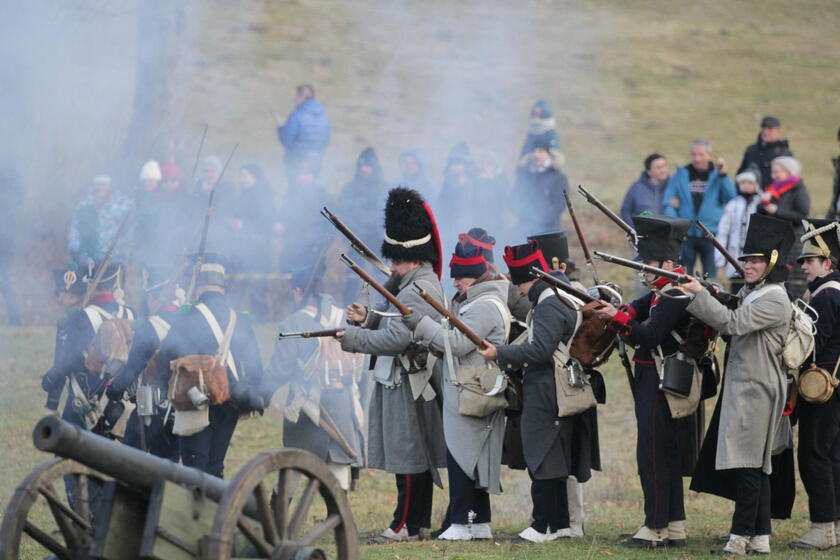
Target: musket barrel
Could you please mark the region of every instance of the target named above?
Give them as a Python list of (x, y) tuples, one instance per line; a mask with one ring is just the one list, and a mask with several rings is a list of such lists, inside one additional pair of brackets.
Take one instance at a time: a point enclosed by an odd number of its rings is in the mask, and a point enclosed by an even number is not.
[(369, 262), (386, 275), (390, 275), (390, 270), (367, 245), (346, 226), (340, 218), (326, 208), (322, 206), (321, 215), (331, 222), (336, 229), (350, 242), (352, 248), (364, 257)]
[(619, 216), (581, 185), (579, 185), (578, 190), (590, 204), (592, 204), (608, 217), (612, 221), (620, 228), (623, 230), (630, 239), (632, 244), (635, 246), (637, 242), (637, 232)]
[(367, 283), (389, 301), (402, 315), (406, 316), (411, 314), (412, 310), (410, 309), (401, 302), (390, 292), (380, 284), (373, 279), (370, 275), (345, 255), (341, 253), (340, 257), (341, 261), (349, 267)]
[(703, 234), (721, 254), (740, 276), (744, 277), (744, 271), (742, 266), (732, 254), (728, 252), (724, 246), (718, 241), (716, 237), (699, 219), (696, 223)]

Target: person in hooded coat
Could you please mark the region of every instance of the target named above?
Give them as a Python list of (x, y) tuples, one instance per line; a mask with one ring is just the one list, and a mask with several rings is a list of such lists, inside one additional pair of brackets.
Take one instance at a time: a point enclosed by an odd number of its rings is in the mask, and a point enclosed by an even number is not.
[[(397, 310), (390, 302), (373, 310), (354, 302), (347, 308), (349, 327), (337, 334), (344, 351), (371, 354), (372, 375), (375, 382), (368, 410), (368, 467), (395, 474), (397, 501), (392, 522), (374, 542), (391, 542), (430, 538), (434, 474), (433, 469), (442, 468), (446, 463), (442, 421), (440, 407), (440, 368), (431, 366), (424, 358), (423, 348), (414, 343), (410, 327), (393, 315)], [(390, 191), (385, 208), (385, 238), (381, 247), (382, 256), (390, 260), (392, 275), (385, 285), (403, 305), (412, 310), (411, 316), (418, 322), (427, 315), (437, 322), (441, 315), (412, 288), (415, 282), (443, 305), (445, 298), (440, 282), (441, 258), (440, 239), (431, 209), (418, 192), (410, 189), (396, 188)]]
[(575, 415), (560, 417), (556, 395), (554, 353), (561, 343), (570, 344), (577, 322), (576, 313), (556, 297), (546, 282), (534, 279), (529, 273), (531, 266), (537, 266), (564, 282), (569, 282), (564, 273), (568, 254), (565, 233), (553, 232), (534, 236), (527, 244), (505, 248), (505, 258), (513, 282), (520, 294), (527, 294), (532, 306), (527, 323), (529, 328), (528, 340), (521, 344), (494, 345), (488, 342), (486, 348), (477, 350), (487, 361), (496, 361), (504, 370), (523, 369), (521, 429), (523, 455), (531, 480), (532, 522), (514, 541), (541, 543), (571, 537), (567, 483), (568, 476), (573, 475), (580, 482), (588, 482), (593, 467), (593, 425), (590, 413), (594, 408)]
[(428, 177), (428, 168), (425, 153), (420, 147), (413, 147), (399, 154), (398, 163), (401, 175), (391, 183), (391, 188), (403, 187), (413, 189), (419, 192), (425, 200), (432, 200), (437, 201), (440, 193), (440, 186), (438, 185)]
[[(485, 365), (485, 360), (478, 354), (476, 345), (461, 331), (453, 328), (449, 329), (425, 315), (414, 329), (414, 338), (437, 354), (443, 355), (443, 422), (447, 451), (450, 503), (448, 511), (450, 525), (438, 538), (444, 540), (492, 539), (490, 495), (501, 493), (500, 479), (502, 440), (504, 433), (505, 411), (501, 408), (483, 417), (467, 416), (459, 413), (459, 388), (456, 383), (456, 370), (461, 365)], [(472, 244), (468, 239), (462, 238), (457, 244), (449, 266), (454, 285), (458, 292), (453, 301), (452, 312), (471, 330), (482, 339), (498, 345), (506, 343), (510, 320), (506, 304), (509, 282), (499, 275), (483, 255), (484, 248)]]
[(336, 213), (345, 224), (369, 247), (375, 247), (382, 237), (382, 228), (380, 223), (371, 217), (382, 210), (385, 200), (387, 187), (383, 171), (376, 151), (371, 147), (367, 147), (359, 155), (356, 162), (356, 169), (354, 177), (344, 185), (338, 198)]
[(556, 167), (547, 141), (540, 139), (535, 141), (534, 148), (517, 169), (517, 175), (515, 187), (515, 198), (518, 209), (518, 222), (521, 228), (527, 225), (542, 231), (556, 230), (561, 224), (561, 217), (566, 208), (566, 203), (563, 191), (568, 191), (569, 187), (567, 176)]
[(527, 135), (520, 152), (520, 158), (531, 154), (537, 146), (547, 146), (558, 168), (563, 166), (564, 161), (559, 134), (556, 129), (556, 121), (550, 103), (544, 99), (540, 99), (532, 106)]
[(723, 335), (730, 335), (725, 368), (725, 380), (716, 410), (706, 436), (691, 485), (691, 490), (712, 493), (735, 501), (730, 537), (724, 548), (725, 554), (770, 553), (771, 513), (770, 474), (773, 470), (772, 456), (778, 446), (789, 446), (789, 426), (785, 429), (788, 418), (783, 415), (787, 396), (787, 371), (778, 354), (786, 339), (793, 307), (782, 284), (788, 272), (781, 255), (788, 255), (795, 237), (790, 222), (757, 213), (751, 218), (740, 260), (745, 262), (745, 285), (738, 294), (742, 298), (739, 308), (732, 310), (721, 304), (696, 279), (682, 286), (693, 298), (687, 308), (690, 313)]

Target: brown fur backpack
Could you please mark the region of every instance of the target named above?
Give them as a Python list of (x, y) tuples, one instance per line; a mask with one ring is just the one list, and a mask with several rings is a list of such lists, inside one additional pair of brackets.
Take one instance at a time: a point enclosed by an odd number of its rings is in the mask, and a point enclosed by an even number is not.
[[(88, 371), (95, 374), (112, 376), (119, 372), (127, 361), (129, 349), (134, 333), (132, 326), (132, 318), (113, 317), (103, 312), (99, 317), (105, 319), (97, 329), (96, 324), (92, 321), (96, 332), (86, 351), (85, 366)], [(100, 313), (93, 309), (92, 313)]]
[(216, 355), (189, 355), (170, 361), (170, 367), (172, 374), (169, 381), (168, 397), (175, 411), (188, 411), (196, 409), (187, 393), (192, 387), (196, 387), (209, 397), (211, 406), (226, 402), (229, 397), (228, 367), (237, 380), (236, 366), (229, 348), (236, 322), (236, 313), (231, 310), (227, 328), (223, 335), (215, 318), (204, 304), (200, 304), (195, 307), (203, 314), (219, 342), (219, 350)]

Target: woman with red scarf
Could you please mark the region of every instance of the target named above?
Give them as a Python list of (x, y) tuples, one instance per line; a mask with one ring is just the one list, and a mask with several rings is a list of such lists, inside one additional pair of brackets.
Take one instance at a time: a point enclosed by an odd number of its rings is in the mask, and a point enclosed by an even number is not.
[[(795, 232), (795, 242), (790, 254), (786, 256), (786, 262), (790, 263), (800, 255), (802, 245), (799, 241), (800, 236), (804, 234), (802, 220), (808, 217), (810, 210), (810, 197), (804, 182), (801, 178), (802, 164), (792, 156), (782, 156), (774, 159), (771, 164), (771, 173), (773, 181), (764, 191), (757, 212), (761, 214), (766, 214), (791, 222)], [(804, 274), (799, 267), (794, 265), (791, 270), (785, 286), (792, 296), (799, 297), (804, 294), (807, 284)]]

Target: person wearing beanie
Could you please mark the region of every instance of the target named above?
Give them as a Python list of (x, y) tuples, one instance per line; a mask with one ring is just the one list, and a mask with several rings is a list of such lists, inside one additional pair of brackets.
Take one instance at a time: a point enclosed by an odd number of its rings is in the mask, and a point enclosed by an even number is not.
[[(750, 218), (757, 210), (762, 192), (760, 186), (760, 171), (755, 167), (751, 167), (740, 173), (735, 178), (738, 195), (730, 200), (724, 208), (723, 214), (718, 224), (716, 239), (730, 254), (736, 258), (740, 255)], [(738, 276), (733, 266), (729, 264), (720, 252), (715, 251), (715, 263), (718, 268), (726, 266), (727, 277), (730, 281), (730, 293), (736, 293), (743, 283), (743, 279)]]
[[(347, 491), (351, 490), (354, 473), (364, 466), (365, 445), (363, 432), (364, 418), (355, 412), (363, 410), (357, 380), (362, 376), (363, 356), (343, 351), (335, 337), (287, 338), (275, 342), (273, 355), (265, 373), (262, 392), (268, 395), (274, 394), (283, 384), (289, 386), (283, 411), (283, 447), (308, 450), (326, 463), (339, 482), (340, 487)], [(318, 331), (344, 327), (344, 309), (337, 306), (330, 295), (323, 293), (324, 263), (322, 258), (317, 264), (295, 269), (292, 273), (292, 294), (297, 310), (279, 324), (277, 330), (281, 333)], [(323, 418), (344, 441), (344, 445), (320, 426)]]
[(784, 415), (788, 391), (787, 370), (779, 356), (779, 342), (786, 339), (792, 314), (792, 304), (782, 284), (789, 273), (783, 255), (788, 255), (794, 242), (794, 234), (790, 222), (758, 213), (751, 218), (740, 260), (744, 263), (745, 286), (739, 293), (741, 305), (733, 310), (719, 303), (708, 289), (695, 279), (681, 286), (692, 297), (687, 311), (721, 334), (731, 336), (728, 346), (723, 387), (704, 442), (691, 485), (692, 490), (714, 494), (735, 501), (729, 538), (722, 552), (729, 555), (770, 554), (771, 512), (771, 490), (770, 473), (776, 471), (771, 458), (779, 446), (784, 446), (778, 435), (790, 429), (788, 416)]
[[(834, 171), (833, 192), (830, 204), (826, 213), (826, 219), (838, 219), (840, 216), (840, 156), (831, 159)], [(839, 145), (840, 143), (840, 128), (837, 129), (836, 139)]]
[(761, 121), (759, 134), (755, 143), (747, 147), (737, 172), (739, 174), (754, 166), (759, 172), (758, 177), (760, 181), (759, 188), (766, 189), (772, 181), (771, 162), (777, 157), (794, 155), (789, 146), (788, 140), (781, 137), (782, 131), (780, 120), (773, 116), (765, 116)]
[(182, 184), (181, 186), (182, 173), (180, 167), (172, 160), (166, 160), (161, 166), (161, 173), (163, 185), (163, 192), (166, 194), (177, 194), (182, 192)]
[(159, 184), (162, 179), (162, 173), (161, 168), (157, 161), (153, 160), (148, 160), (142, 167), (139, 176), (140, 186), (145, 192), (152, 193), (156, 192)]
[[(171, 430), (172, 425), (164, 422), (166, 395), (154, 381), (157, 374), (155, 357), (178, 314), (181, 302), (177, 296), (177, 291), (188, 288), (177, 284), (187, 284), (190, 280), (189, 275), (177, 281), (168, 277), (173, 273), (169, 267), (153, 266), (142, 269), (142, 286), (144, 294), (145, 317), (135, 321), (132, 325), (134, 332), (125, 367), (106, 384), (106, 394), (110, 400), (122, 400), (126, 392), (133, 388), (139, 405), (132, 412), (127, 422), (123, 443), (132, 447), (175, 462), (179, 461), (178, 440)], [(149, 410), (149, 415), (139, 416), (140, 409)]]
[[(450, 503), (448, 509), (448, 525), (438, 538), (442, 540), (492, 540), (490, 494), (501, 493), (500, 475), (502, 443), (505, 421), (505, 409), (501, 408), (481, 417), (460, 415), (456, 370), (462, 365), (484, 366), (484, 359), (477, 353), (477, 347), (459, 330), (445, 327), (428, 316), (424, 316), (414, 329), (414, 338), (435, 353), (443, 355), (443, 422), (446, 445)], [(485, 249), (462, 238), (457, 244), (449, 264), (451, 277), (457, 291), (452, 311), (465, 325), (480, 337), (496, 344), (505, 344), (511, 324), (506, 302), (509, 282), (497, 273), (492, 265), (485, 257)]]
[[(797, 454), (800, 476), (808, 496), (808, 506), (811, 526), (803, 536), (789, 544), (792, 549), (816, 549), (825, 550), (837, 545), (840, 534), (840, 454), (840, 396), (835, 388), (834, 393), (823, 403), (804, 398), (801, 391), (796, 406), (798, 421), (798, 445)], [(803, 249), (797, 261), (806, 274), (810, 297), (808, 303), (816, 313), (815, 353), (812, 366), (809, 359), (800, 370), (804, 371), (817, 365), (836, 377), (836, 367), (840, 357), (840, 275), (837, 268), (840, 255), (840, 222), (812, 219), (802, 239)]]
[(541, 230), (555, 230), (561, 226), (561, 216), (567, 207), (563, 192), (568, 190), (568, 180), (565, 174), (557, 169), (554, 165), (549, 142), (544, 139), (538, 139), (533, 142), (533, 149), (524, 159), (517, 169), (517, 177), (514, 189), (514, 203), (517, 209), (517, 220), (520, 227), (526, 226)]
[(565, 161), (561, 149), (560, 137), (556, 129), (556, 121), (550, 103), (544, 99), (540, 99), (532, 106), (527, 135), (520, 152), (520, 158), (530, 155), (538, 145), (546, 146), (551, 155), (554, 164), (559, 171)]
[(808, 190), (801, 176), (802, 167), (798, 160), (790, 156), (783, 156), (774, 159), (771, 164), (772, 182), (766, 187), (761, 195), (757, 213), (785, 220), (791, 223), (794, 229), (795, 239), (789, 254), (783, 256), (784, 262), (792, 265), (791, 273), (788, 277), (786, 286), (792, 297), (797, 298), (803, 295), (807, 288), (807, 283), (801, 268), (793, 265), (801, 250), (802, 246), (798, 239), (805, 233), (802, 224), (802, 220), (806, 219), (810, 212), (811, 202)]
[(568, 479), (572, 475), (581, 483), (591, 478), (591, 468), (596, 467), (592, 460), (598, 454), (592, 449), (590, 436), (598, 431), (587, 415), (592, 409), (574, 415), (559, 417), (555, 371), (554, 354), (560, 346), (569, 344), (576, 328), (577, 314), (555, 294), (546, 283), (530, 275), (531, 267), (537, 267), (566, 283), (565, 262), (569, 256), (565, 232), (552, 232), (531, 237), (526, 244), (506, 247), (504, 256), (511, 280), (519, 293), (528, 297), (532, 307), (527, 319), (528, 339), (521, 344), (495, 344), (486, 340), (486, 348), (476, 350), (487, 361), (495, 361), (503, 370), (522, 370), (522, 410), (520, 419), (522, 456), (531, 481), (532, 521), (513, 541), (524, 543), (540, 543), (571, 537)]
[(344, 351), (369, 354), (374, 357), (373, 378), (375, 383), (369, 404), (368, 467), (395, 474), (397, 503), (391, 524), (373, 542), (392, 542), (430, 538), (434, 474), (432, 470), (446, 466), (446, 458), (440, 404), (440, 371), (438, 367), (430, 369), (422, 348), (413, 343), (412, 331), (426, 315), (437, 323), (441, 315), (414, 290), (415, 283), (443, 305), (445, 298), (440, 282), (442, 259), (439, 233), (430, 207), (418, 192), (407, 188), (396, 188), (389, 191), (385, 209), (385, 231), (381, 249), (382, 256), (390, 261), (392, 276), (385, 285), (412, 313), (402, 320), (392, 315), (398, 310), (390, 303), (373, 309), (354, 302), (347, 309), (348, 327), (337, 335)]
[[(229, 326), (233, 323), (228, 352), (224, 361), (230, 386), (228, 399), (224, 402), (210, 405), (201, 410), (175, 410), (173, 433), (177, 434), (181, 463), (220, 478), (224, 478), (224, 460), (240, 416), (255, 413), (263, 414), (266, 399), (260, 392), (263, 370), (258, 344), (249, 318), (231, 308), (226, 296), (227, 259), (216, 253), (205, 253), (198, 272), (195, 293), (195, 304), (184, 308), (161, 344), (157, 360), (157, 381), (162, 391), (167, 392), (172, 374), (170, 362), (189, 356), (216, 356)], [(189, 260), (196, 263), (198, 256), (192, 255)]]
[[(670, 394), (661, 388), (661, 377), (670, 360), (675, 360), (689, 329), (688, 301), (680, 287), (667, 278), (645, 274), (645, 284), (651, 289), (647, 294), (617, 309), (604, 301), (595, 312), (598, 317), (609, 322), (610, 327), (636, 348), (633, 389), (637, 427), (636, 456), (644, 500), (644, 522), (635, 533), (626, 535), (619, 545), (632, 549), (681, 548), (686, 546), (685, 508), (682, 478), (693, 473), (704, 425), (703, 407), (696, 404), (678, 417), (673, 411), (683, 399)], [(684, 269), (677, 263), (691, 223), (685, 219), (649, 213), (633, 217), (633, 225), (639, 236), (638, 255), (645, 264), (684, 274)]]

